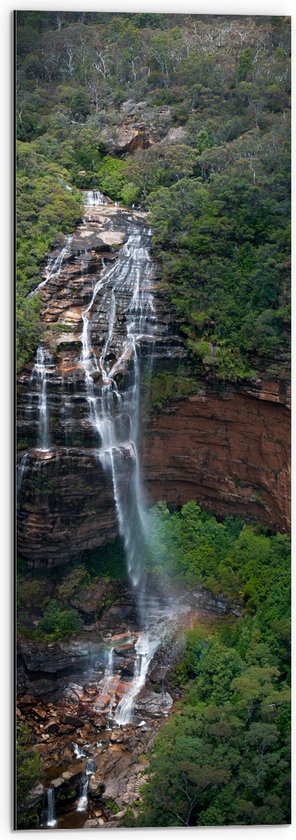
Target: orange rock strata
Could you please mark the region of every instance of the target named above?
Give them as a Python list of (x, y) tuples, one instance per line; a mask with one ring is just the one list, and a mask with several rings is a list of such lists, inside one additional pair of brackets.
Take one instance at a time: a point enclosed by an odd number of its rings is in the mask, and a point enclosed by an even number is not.
[(238, 515), (269, 525), (272, 530), (286, 530), (290, 523), (290, 421), (286, 390), (281, 383), (266, 382), (250, 388), (203, 388), (198, 394), (177, 402), (154, 417), (146, 430), (143, 445), (143, 466), (145, 481), (152, 501), (163, 499), (175, 506), (183, 504), (190, 499), (194, 499), (219, 516)]

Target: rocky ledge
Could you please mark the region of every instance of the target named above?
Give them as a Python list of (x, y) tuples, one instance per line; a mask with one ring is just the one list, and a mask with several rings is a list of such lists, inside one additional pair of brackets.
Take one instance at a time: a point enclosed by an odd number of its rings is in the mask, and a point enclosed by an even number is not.
[[(213, 624), (227, 609), (226, 603), (200, 590), (185, 594), (186, 611), (174, 616), (173, 624), (151, 660), (145, 683), (136, 695), (130, 722), (120, 726), (116, 721), (115, 711), (121, 699), (131, 687), (134, 678), (139, 630), (135, 617), (128, 616), (129, 630), (123, 629), (124, 623), (118, 623), (118, 611), (107, 610), (99, 621), (83, 630), (79, 637), (67, 642), (44, 645), (22, 638), (19, 644), (18, 690), (17, 724), (29, 724), (33, 737), (32, 750), (42, 756), (43, 772), (42, 780), (28, 795), (23, 804), (24, 811), (36, 811), (41, 824), (46, 825), (47, 790), (51, 789), (55, 802), (55, 813), (59, 828), (117, 827), (128, 808), (136, 809), (153, 742), (161, 724), (172, 712), (175, 700), (180, 698), (180, 690), (171, 687), (171, 674), (184, 655), (186, 629), (201, 621)], [(108, 666), (112, 650), (112, 667)], [(135, 597), (130, 593), (130, 601)]]

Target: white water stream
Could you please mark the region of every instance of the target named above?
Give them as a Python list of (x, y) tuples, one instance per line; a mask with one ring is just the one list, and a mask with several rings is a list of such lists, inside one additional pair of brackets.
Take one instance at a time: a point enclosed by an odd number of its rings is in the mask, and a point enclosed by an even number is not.
[(33, 385), (36, 380), (38, 399), (38, 433), (37, 448), (44, 452), (48, 451), (50, 448), (49, 423), (49, 418), (47, 396), (47, 387), (48, 375), (53, 366), (51, 355), (41, 344), (37, 350), (36, 361), (33, 368), (31, 380)]
[[(145, 591), (145, 554), (149, 536), (149, 518), (145, 504), (141, 480), (138, 450), (140, 394), (140, 359), (141, 347), (145, 347), (145, 360), (152, 367), (154, 342), (156, 338), (157, 321), (152, 292), (153, 267), (151, 263), (148, 247), (149, 231), (139, 232), (139, 225), (131, 220), (127, 241), (120, 250), (116, 263), (110, 268), (105, 266), (93, 290), (92, 298), (82, 314), (83, 320), (81, 361), (85, 374), (86, 395), (89, 413), (89, 420), (98, 438), (97, 456), (105, 470), (111, 473), (120, 534), (123, 538), (126, 553), (128, 574), (137, 598), (140, 623), (143, 629), (136, 644), (136, 657), (134, 675), (129, 687), (117, 706), (114, 717), (116, 725), (125, 725), (131, 721), (135, 701), (144, 684), (150, 663), (164, 635), (167, 626), (168, 614), (160, 620), (159, 604), (155, 595), (152, 610), (147, 602)], [(97, 355), (92, 345), (92, 314), (96, 320), (105, 324), (105, 331), (100, 351)], [(113, 656), (111, 649), (110, 658), (101, 688), (102, 693), (108, 693), (114, 679)], [(126, 386), (120, 390), (116, 382), (116, 375), (122, 372), (125, 376)], [(118, 316), (123, 330), (118, 348)], [(110, 700), (109, 719), (112, 715), (114, 693)], [(125, 304), (122, 314), (122, 300)]]
[[(90, 422), (97, 435), (99, 445), (97, 455), (104, 469), (111, 472), (120, 532), (124, 540), (129, 574), (133, 587), (139, 589), (143, 578), (143, 555), (148, 525), (141, 484), (138, 452), (140, 368), (139, 349), (143, 341), (150, 344), (152, 354), (156, 325), (156, 315), (151, 291), (152, 267), (148, 250), (136, 225), (132, 225), (127, 241), (120, 251), (116, 263), (110, 268), (105, 268), (95, 286), (90, 302), (83, 313), (82, 349), (81, 360), (85, 373), (86, 392)], [(106, 328), (99, 357), (93, 350), (91, 339), (92, 313), (93, 309), (98, 320), (102, 314)], [(124, 316), (124, 331), (119, 348), (115, 345), (119, 338), (114, 335), (117, 315), (117, 297), (126, 300)], [(121, 372), (128, 374), (129, 383), (126, 390), (120, 391), (114, 377)], [(94, 383), (100, 378), (100, 389)], [(114, 362), (114, 351), (117, 357)]]
[(84, 196), (84, 200), (85, 204), (95, 206), (100, 205), (104, 205), (108, 204), (108, 202), (103, 194), (98, 190), (93, 189), (95, 190), (90, 190), (85, 192)]
[(48, 788), (46, 791), (47, 804), (46, 809), (46, 827), (52, 828), (56, 826), (57, 822), (55, 816), (55, 796), (53, 788)]
[(17, 498), (19, 498), (21, 494), (21, 492), (23, 481), (25, 471), (28, 458), (28, 452), (26, 452), (22, 457), (18, 465), (17, 466)]
[(160, 642), (160, 638), (158, 634), (153, 637), (153, 633), (148, 631), (141, 633), (134, 648), (137, 654), (136, 658), (134, 676), (130, 688), (120, 701), (115, 712), (115, 723), (120, 726), (128, 724), (131, 720), (135, 700), (145, 683), (147, 673), (149, 665)]
[(70, 246), (73, 238), (70, 234), (66, 238), (66, 242), (65, 244), (56, 257), (49, 256), (47, 262), (45, 273), (45, 277), (32, 292), (29, 293), (28, 297), (34, 297), (40, 289), (44, 287), (50, 280), (55, 280), (59, 277), (62, 267), (64, 260), (69, 256), (70, 252)]
[(80, 812), (86, 811), (88, 806), (88, 792), (89, 780), (87, 777), (81, 784), (81, 791), (76, 810)]
[(84, 757), (86, 757), (86, 753), (75, 743), (73, 743), (73, 751), (76, 759), (79, 760)]

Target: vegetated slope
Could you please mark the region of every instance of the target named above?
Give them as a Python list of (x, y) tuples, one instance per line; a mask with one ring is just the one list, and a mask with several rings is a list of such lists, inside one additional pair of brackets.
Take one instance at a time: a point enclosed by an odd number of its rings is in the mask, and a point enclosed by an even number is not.
[(185, 578), (191, 584), (201, 582), (217, 593), (223, 591), (232, 606), (240, 604), (240, 619), (210, 628), (200, 622), (188, 633), (185, 657), (171, 676), (171, 687), (182, 689), (183, 697), (172, 717), (162, 728), (156, 740), (142, 799), (137, 810), (126, 815), (123, 824), (135, 826), (173, 826), (253, 824), (278, 824), (290, 821), (289, 764), (290, 760), (289, 621), (289, 539), (287, 535), (267, 536), (231, 517), (219, 523), (214, 517), (202, 511), (191, 501), (177, 514), (171, 514), (163, 504), (157, 508), (153, 564), (162, 555), (161, 568), (176, 580)]
[[(61, 211), (65, 216), (64, 232), (68, 231), (78, 210), (76, 195), (64, 186), (99, 187), (114, 199), (129, 203), (140, 202), (152, 210), (153, 244), (166, 294), (176, 305), (189, 355), (197, 368), (222, 379), (254, 378), (260, 370), (270, 376), (286, 375), (289, 355), (289, 82), (290, 20), (284, 17), (204, 16), (178, 15), (17, 12), (17, 50), (18, 60), (17, 129), (24, 161), (28, 148), (36, 155), (38, 179), (47, 172), (65, 192)], [(36, 305), (25, 303), (32, 308), (33, 334), (29, 341), (23, 334), (21, 360), (27, 358), (36, 340)], [(20, 291), (20, 310), (36, 266), (22, 266), (24, 277)], [(24, 235), (22, 193), (29, 190), (19, 179), (20, 247), (22, 251)], [(46, 220), (46, 248), (61, 228), (54, 218)], [(29, 219), (28, 238), (35, 239), (34, 219)], [(44, 257), (43, 244), (36, 255), (37, 266)], [(33, 190), (32, 201), (37, 209), (38, 199)], [(45, 186), (50, 192), (50, 179)]]

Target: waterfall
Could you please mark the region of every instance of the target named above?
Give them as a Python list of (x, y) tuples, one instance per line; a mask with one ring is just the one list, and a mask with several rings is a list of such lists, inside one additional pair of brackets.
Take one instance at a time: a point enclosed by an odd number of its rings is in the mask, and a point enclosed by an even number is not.
[(23, 480), (25, 470), (28, 457), (28, 453), (26, 452), (22, 457), (17, 467), (17, 497), (19, 500), (21, 493), (21, 491)]
[(89, 777), (96, 772), (97, 767), (96, 763), (93, 758), (88, 758), (86, 763), (85, 772), (81, 778), (81, 783), (80, 796), (78, 801), (76, 810), (79, 812), (83, 812), (87, 810), (88, 804), (88, 799)]
[(104, 674), (103, 683), (103, 690), (105, 690), (109, 680), (113, 678), (114, 656), (114, 647), (111, 647), (109, 651), (108, 656), (107, 662)]
[(78, 801), (76, 811), (81, 812), (86, 811), (88, 806), (88, 790), (89, 782), (87, 774), (86, 776), (83, 776), (81, 784), (81, 789), (80, 796)]
[[(144, 614), (145, 590), (145, 554), (149, 536), (149, 519), (145, 504), (141, 480), (138, 447), (140, 395), (140, 374), (141, 352), (144, 352), (152, 369), (154, 343), (156, 336), (157, 320), (151, 288), (153, 271), (148, 248), (148, 237), (150, 232), (139, 233), (138, 227), (133, 222), (130, 226), (128, 240), (120, 250), (116, 263), (110, 268), (104, 268), (94, 288), (91, 300), (82, 314), (83, 321), (81, 362), (85, 373), (86, 398), (88, 404), (89, 420), (98, 437), (96, 456), (105, 470), (111, 473), (114, 497), (120, 533), (123, 538), (126, 553), (128, 574), (137, 598), (140, 621), (146, 628), (146, 632), (141, 634), (136, 645), (137, 655), (132, 683), (118, 705), (115, 715), (115, 722), (122, 726), (131, 720), (135, 699), (144, 685), (150, 662), (159, 644), (159, 639), (149, 625), (150, 617)], [(91, 315), (94, 308), (97, 320), (102, 312), (102, 320), (108, 318), (99, 356), (94, 353), (91, 340)], [(115, 326), (119, 317), (124, 330), (119, 353), (116, 343)], [(102, 687), (102, 693), (110, 688), (112, 676), (112, 651), (110, 651), (110, 668)], [(125, 374), (125, 387), (120, 390), (116, 382), (116, 376), (121, 373)], [(113, 698), (111, 698), (108, 718), (112, 717)], [(99, 379), (100, 387), (94, 385)]]
[[(151, 290), (152, 268), (148, 248), (144, 243), (144, 234), (139, 234), (137, 227), (132, 224), (127, 242), (120, 250), (117, 261), (111, 268), (105, 268), (95, 286), (90, 302), (82, 314), (83, 321), (81, 361), (85, 372), (86, 394), (89, 411), (89, 420), (97, 434), (99, 443), (97, 455), (105, 469), (111, 472), (119, 529), (124, 541), (127, 559), (128, 574), (134, 588), (139, 591), (144, 582), (143, 559), (148, 528), (148, 523), (140, 477), (138, 450), (140, 371), (140, 347), (145, 342), (150, 357), (155, 338), (156, 318)], [(91, 311), (95, 304), (97, 318), (101, 311), (108, 320), (99, 358), (94, 353), (91, 342)], [(124, 311), (125, 331), (119, 356), (114, 363), (114, 354), (110, 353), (118, 311), (118, 298), (128, 301)], [(114, 377), (121, 372), (127, 373), (128, 383), (126, 390), (120, 391)], [(93, 381), (99, 377), (101, 381), (100, 394)]]
[(59, 277), (62, 267), (65, 258), (69, 256), (70, 252), (70, 245), (73, 238), (70, 234), (66, 239), (66, 243), (65, 244), (59, 253), (56, 258), (49, 256), (48, 258), (47, 265), (45, 271), (45, 279), (39, 283), (39, 285), (33, 291), (29, 293), (28, 297), (34, 297), (40, 289), (44, 287), (50, 280), (55, 280)]
[(86, 756), (86, 753), (75, 743), (73, 743), (72, 746), (73, 751), (75, 756), (78, 760)]
[(120, 726), (128, 724), (131, 721), (134, 702), (142, 687), (144, 686), (149, 665), (159, 644), (159, 638), (147, 632), (140, 635), (135, 647), (137, 653), (134, 676), (130, 688), (120, 701), (117, 707), (115, 715), (115, 722)]
[(101, 192), (98, 190), (93, 190), (87, 191), (85, 194), (84, 200), (85, 204), (90, 205), (105, 205), (108, 203)]
[(89, 776), (93, 775), (96, 771), (97, 767), (96, 763), (93, 758), (88, 758), (86, 765), (85, 771), (87, 776)]
[[(115, 693), (116, 687), (119, 681), (119, 675), (114, 674), (114, 647), (111, 647), (108, 654), (108, 658), (102, 682), (100, 686), (100, 696), (110, 695), (110, 700), (108, 712), (108, 719), (111, 720), (112, 718), (112, 713), (113, 705), (115, 698)], [(97, 708), (100, 709), (100, 703)]]
[(49, 353), (40, 345), (37, 351), (36, 362), (33, 371), (33, 376), (36, 375), (39, 393), (38, 398), (38, 435), (37, 448), (43, 451), (48, 451), (50, 447), (49, 438), (49, 423), (47, 399), (47, 381), (48, 369), (51, 365), (51, 358)]
[(57, 823), (55, 816), (55, 796), (53, 788), (48, 788), (46, 791), (47, 802), (46, 809), (46, 827), (56, 827)]

